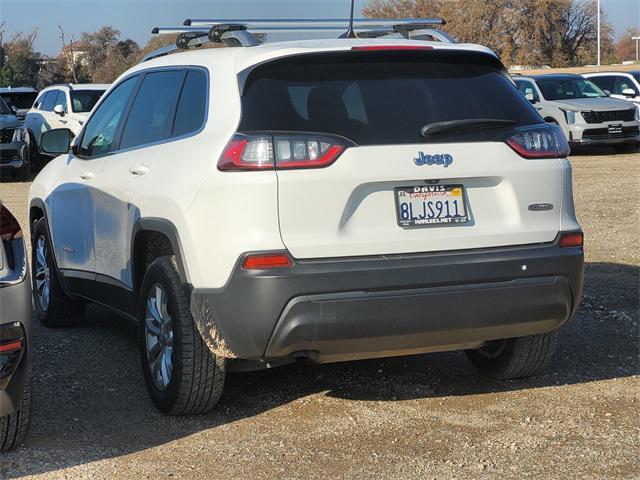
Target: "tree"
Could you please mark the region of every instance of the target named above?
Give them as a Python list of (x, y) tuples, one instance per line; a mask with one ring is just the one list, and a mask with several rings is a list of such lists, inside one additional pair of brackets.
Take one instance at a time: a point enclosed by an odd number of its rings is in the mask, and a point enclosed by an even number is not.
[(111, 83), (121, 75), (125, 71), (136, 63), (137, 63), (140, 56), (140, 48), (136, 42), (130, 39), (127, 39), (109, 47), (104, 62), (94, 72), (92, 78), (93, 82), (100, 83)]
[(627, 61), (636, 59), (636, 40), (632, 40), (632, 37), (636, 37), (640, 36), (640, 28), (630, 27), (621, 34), (620, 38), (615, 45), (616, 55), (618, 62)]
[[(596, 7), (594, 3), (574, 0), (494, 0), (490, 2), (483, 0), (460, 0), (454, 1), (432, 0), (372, 0), (362, 11), (366, 16), (387, 18), (408, 16), (419, 17), (440, 16), (448, 20), (445, 30), (461, 41), (486, 45), (493, 49), (506, 64), (544, 65), (561, 66), (594, 62), (596, 30)], [(612, 58), (613, 46), (612, 39), (613, 29), (604, 21), (602, 30), (603, 58)]]
[(84, 51), (83, 57), (89, 77), (93, 78), (95, 72), (99, 70), (106, 60), (108, 54), (111, 47), (115, 46), (119, 39), (120, 31), (110, 26), (103, 26), (98, 31), (90, 33), (83, 32), (80, 37), (80, 43)]
[(37, 36), (37, 30), (34, 30), (28, 34), (18, 33), (14, 34), (8, 41), (4, 41), (5, 35), (4, 22), (0, 26), (0, 84), (4, 85), (19, 86), (35, 86), (39, 69), (40, 54), (34, 51), (33, 44)]

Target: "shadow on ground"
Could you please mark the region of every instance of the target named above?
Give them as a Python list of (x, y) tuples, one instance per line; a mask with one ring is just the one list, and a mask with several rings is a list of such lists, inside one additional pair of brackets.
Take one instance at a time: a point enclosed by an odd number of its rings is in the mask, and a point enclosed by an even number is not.
[(388, 401), (469, 395), (541, 388), (553, 385), (566, 385), (627, 377), (639, 373), (638, 315), (639, 267), (611, 264), (588, 264), (586, 273), (585, 299), (577, 314), (562, 332), (554, 361), (546, 372), (532, 379), (504, 382), (489, 381), (478, 376), (468, 367), (463, 353), (447, 353), (327, 365), (297, 364), (262, 372), (229, 374), (221, 403), (215, 412), (200, 417), (180, 418), (165, 417), (155, 411), (144, 390), (136, 346), (134, 326), (102, 309), (91, 306), (85, 326), (71, 329), (48, 330), (40, 326), (35, 328), (34, 389), (34, 410), (32, 431), (24, 448), (4, 456), (0, 462), (0, 477), (42, 473), (144, 450), (199, 432), (260, 414), (306, 396), (320, 392), (342, 399)]

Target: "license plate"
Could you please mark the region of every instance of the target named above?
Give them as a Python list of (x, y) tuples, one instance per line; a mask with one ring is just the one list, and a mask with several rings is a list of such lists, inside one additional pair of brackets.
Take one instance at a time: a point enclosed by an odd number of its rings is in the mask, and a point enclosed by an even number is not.
[(469, 220), (465, 203), (464, 187), (460, 185), (426, 185), (428, 186), (400, 187), (395, 189), (397, 220), (400, 227), (426, 226), (448, 224), (459, 224), (468, 222)]
[(621, 135), (622, 133), (622, 125), (618, 124), (614, 125), (609, 125), (608, 128), (608, 134), (611, 135)]

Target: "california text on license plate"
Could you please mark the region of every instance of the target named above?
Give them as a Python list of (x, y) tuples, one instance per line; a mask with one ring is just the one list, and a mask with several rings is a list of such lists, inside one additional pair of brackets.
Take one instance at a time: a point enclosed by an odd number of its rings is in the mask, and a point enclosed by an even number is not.
[(428, 185), (426, 186), (404, 187), (395, 188), (396, 206), (398, 224), (403, 227), (467, 223), (469, 219), (465, 203), (464, 189), (463, 185)]

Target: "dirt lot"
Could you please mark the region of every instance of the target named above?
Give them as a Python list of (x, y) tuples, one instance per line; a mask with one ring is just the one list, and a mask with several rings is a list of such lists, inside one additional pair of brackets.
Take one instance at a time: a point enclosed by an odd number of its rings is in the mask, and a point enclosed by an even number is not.
[[(133, 326), (102, 310), (93, 307), (83, 327), (56, 331), (35, 327), (34, 408), (32, 431), (24, 448), (0, 458), (0, 479), (31, 475), (35, 478), (399, 478), (599, 478), (603, 479), (640, 478), (639, 248), (640, 156), (607, 154), (573, 156), (577, 212), (585, 230), (587, 270), (585, 297), (578, 313), (561, 334), (555, 361), (543, 375), (527, 380), (500, 383), (481, 379), (467, 366), (463, 353), (448, 353), (320, 366), (295, 365), (258, 373), (230, 375), (218, 411), (195, 418), (169, 418), (156, 413), (147, 397), (139, 367)], [(25, 223), (28, 184), (0, 184), (0, 195)]]

